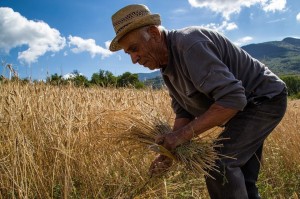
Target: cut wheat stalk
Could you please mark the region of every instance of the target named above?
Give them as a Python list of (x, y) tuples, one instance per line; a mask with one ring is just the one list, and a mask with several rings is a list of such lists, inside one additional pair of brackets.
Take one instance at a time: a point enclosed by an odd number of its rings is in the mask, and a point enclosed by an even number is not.
[[(161, 145), (156, 144), (155, 141), (156, 136), (165, 134), (171, 132), (171, 128), (169, 124), (158, 119), (142, 113), (135, 113), (133, 114), (128, 111), (121, 111), (114, 116), (110, 113), (107, 114), (107, 117), (114, 117), (118, 120), (118, 126), (130, 126), (123, 131), (120, 131), (109, 136), (115, 140), (116, 144), (127, 143), (126, 147), (128, 151), (135, 149), (137, 150), (146, 148), (159, 154), (164, 155), (174, 160), (192, 172), (197, 175), (203, 175), (208, 176), (213, 178), (209, 173), (210, 170), (218, 171), (215, 161), (220, 158), (220, 157), (214, 147), (221, 147), (220, 145), (216, 145), (216, 139), (210, 137), (209, 139), (205, 139), (197, 137), (188, 142), (181, 145), (176, 148), (174, 152), (169, 151)], [(115, 119), (110, 118), (110, 122)], [(139, 117), (137, 116), (142, 115)]]

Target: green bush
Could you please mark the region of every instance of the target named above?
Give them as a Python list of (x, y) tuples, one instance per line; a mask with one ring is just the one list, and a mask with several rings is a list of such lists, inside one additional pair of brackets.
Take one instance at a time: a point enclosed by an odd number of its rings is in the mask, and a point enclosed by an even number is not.
[(288, 90), (288, 95), (292, 97), (296, 97), (299, 98), (300, 96), (299, 91), (300, 93), (300, 76), (296, 75), (284, 75), (286, 76), (282, 76), (281, 79), (286, 83)]

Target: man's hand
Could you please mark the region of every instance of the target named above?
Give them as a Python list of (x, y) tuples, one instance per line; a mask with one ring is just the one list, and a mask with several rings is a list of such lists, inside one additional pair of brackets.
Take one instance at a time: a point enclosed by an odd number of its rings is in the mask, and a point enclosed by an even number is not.
[(151, 165), (149, 169), (149, 175), (152, 176), (158, 176), (164, 173), (169, 170), (169, 169), (172, 165), (173, 160), (172, 159), (167, 157), (167, 156), (162, 155), (158, 155), (154, 160)]
[[(187, 139), (184, 133), (186, 132), (179, 130), (174, 131), (176, 132), (171, 132), (166, 134), (157, 136), (155, 139), (155, 143), (162, 146), (166, 149), (172, 153), (175, 149), (179, 145), (184, 143), (190, 139), (191, 138)], [(149, 169), (149, 170), (150, 175), (158, 175), (162, 174), (167, 171), (172, 165), (173, 160), (169, 157), (164, 155), (158, 155), (154, 161), (152, 163)]]
[[(173, 161), (172, 158), (169, 157), (165, 155), (161, 155), (161, 154), (157, 156), (152, 163), (149, 169), (149, 172), (150, 176), (158, 176), (164, 173), (169, 170), (169, 169), (172, 165)], [(176, 143), (174, 142), (172, 133), (167, 133), (169, 134), (161, 135), (156, 137), (155, 142), (156, 144), (161, 145), (166, 149), (171, 152), (176, 148)]]
[(161, 145), (165, 148), (171, 152), (176, 148), (177, 144), (177, 137), (175, 133), (171, 132), (172, 133), (168, 133), (163, 135), (158, 135), (155, 139), (155, 143)]
[(175, 148), (180, 145), (188, 141), (193, 138), (193, 132), (189, 131), (189, 128), (185, 128), (188, 126), (185, 127), (174, 132), (172, 132), (162, 135), (157, 136), (155, 139), (155, 143), (161, 145), (165, 148), (171, 152), (174, 152)]

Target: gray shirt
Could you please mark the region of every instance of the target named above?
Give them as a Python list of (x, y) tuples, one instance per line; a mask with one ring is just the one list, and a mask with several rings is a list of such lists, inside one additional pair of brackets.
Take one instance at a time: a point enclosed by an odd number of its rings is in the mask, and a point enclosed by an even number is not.
[(168, 65), (161, 70), (164, 81), (169, 90), (170, 95), (172, 99), (172, 107), (176, 114), (176, 118), (193, 118), (202, 114), (214, 103), (218, 104), (224, 107), (239, 110), (243, 110), (247, 103), (255, 98), (264, 96), (270, 98), (279, 94), (285, 86), (284, 82), (281, 80), (263, 64), (249, 55), (247, 52), (235, 45), (222, 35), (214, 31), (197, 27), (190, 27), (182, 29), (170, 31), (164, 30), (166, 37), (168, 49)]

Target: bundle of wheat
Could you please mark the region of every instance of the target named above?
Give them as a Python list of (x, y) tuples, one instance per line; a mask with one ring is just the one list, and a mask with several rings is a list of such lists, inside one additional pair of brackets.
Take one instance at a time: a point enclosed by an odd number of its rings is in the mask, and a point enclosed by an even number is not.
[(114, 132), (108, 137), (113, 138), (116, 144), (123, 144), (128, 151), (145, 149), (146, 148), (163, 155), (167, 156), (176, 162), (181, 164), (192, 172), (197, 175), (204, 175), (212, 177), (208, 173), (209, 170), (219, 170), (215, 165), (215, 161), (220, 158), (214, 148), (217, 147), (221, 147), (215, 144), (216, 139), (212, 137), (197, 137), (188, 142), (177, 147), (173, 153), (162, 146), (155, 143), (155, 136), (161, 135), (172, 132), (169, 124), (156, 118), (142, 112), (133, 112), (126, 110), (117, 112), (109, 113), (104, 117), (110, 117), (108, 121), (114, 121), (117, 123), (120, 131), (120, 126), (124, 126), (123, 131)]

